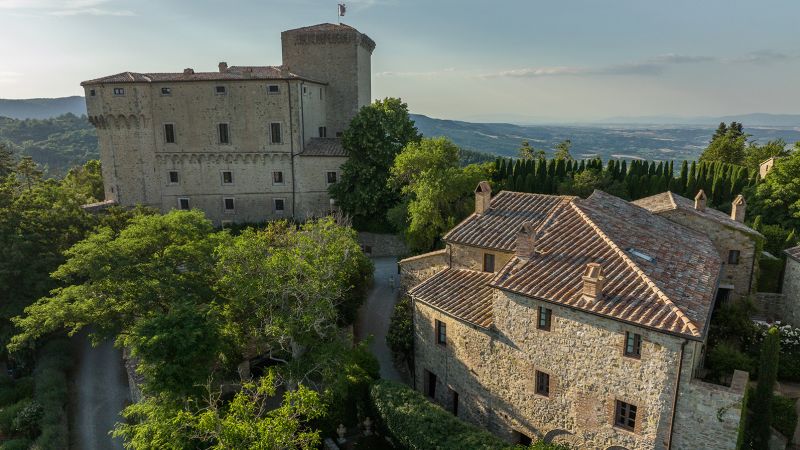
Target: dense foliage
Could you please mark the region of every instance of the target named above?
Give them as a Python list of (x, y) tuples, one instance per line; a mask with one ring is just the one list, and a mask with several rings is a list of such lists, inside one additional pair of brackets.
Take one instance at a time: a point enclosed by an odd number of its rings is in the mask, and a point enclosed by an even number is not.
[(0, 143), (4, 143), (21, 156), (30, 156), (39, 164), (44, 165), (46, 175), (60, 176), (66, 174), (70, 168), (82, 165), (89, 160), (99, 158), (99, 153), (97, 139), (95, 131), (85, 116), (77, 116), (69, 113), (58, 117), (47, 119), (28, 119), (22, 120), (0, 117)]
[(800, 144), (797, 144), (793, 152), (788, 156), (777, 160), (773, 168), (762, 182), (752, 190), (748, 198), (749, 203), (754, 214), (761, 215), (765, 224), (779, 225), (786, 229), (800, 231)]
[(797, 425), (798, 417), (796, 406), (797, 399), (785, 397), (776, 394), (773, 398), (771, 415), (772, 417), (771, 426), (781, 433), (791, 441)]
[(414, 373), (414, 339), (412, 302), (409, 296), (402, 296), (395, 305), (391, 316), (390, 325), (386, 337), (387, 344), (396, 362), (400, 362), (406, 366), (410, 373)]
[(780, 347), (780, 336), (777, 328), (770, 328), (762, 345), (761, 350), (758, 382), (753, 396), (750, 401), (750, 415), (748, 419), (749, 429), (749, 441), (754, 449), (768, 448), (771, 435), (770, 427), (772, 420), (772, 413), (773, 391), (777, 376)]
[(386, 212), (399, 201), (399, 190), (388, 185), (389, 171), (396, 156), (408, 143), (418, 141), (421, 137), (409, 116), (407, 105), (397, 98), (387, 98), (363, 107), (353, 119), (342, 137), (342, 145), (347, 150), (349, 158), (342, 166), (342, 179), (331, 187), (330, 192), (340, 208), (353, 218), (353, 223), (356, 228), (370, 230), (380, 230), (386, 226)]

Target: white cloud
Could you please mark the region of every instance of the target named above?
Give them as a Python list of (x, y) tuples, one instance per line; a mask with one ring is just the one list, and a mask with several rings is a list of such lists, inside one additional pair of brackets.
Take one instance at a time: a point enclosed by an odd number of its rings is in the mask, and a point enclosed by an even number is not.
[(118, 9), (113, 7), (114, 1), (110, 0), (0, 0), (0, 9), (11, 10), (18, 12), (39, 13), (49, 15), (64, 16), (90, 15), (97, 16), (134, 16), (135, 12), (125, 9)]
[(435, 77), (449, 73), (453, 73), (458, 70), (454, 68), (447, 68), (443, 69), (430, 71), (408, 72), (397, 72), (389, 71), (379, 72), (374, 75), (380, 77), (392, 77), (415, 78), (428, 78)]
[(781, 62), (792, 58), (792, 56), (771, 50), (757, 50), (738, 57), (727, 59), (724, 62), (733, 63), (769, 64), (775, 62)]

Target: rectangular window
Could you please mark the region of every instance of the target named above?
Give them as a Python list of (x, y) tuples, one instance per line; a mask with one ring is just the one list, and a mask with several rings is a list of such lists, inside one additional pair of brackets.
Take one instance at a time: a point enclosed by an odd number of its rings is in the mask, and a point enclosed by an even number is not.
[(223, 204), (224, 210), (226, 213), (230, 213), (234, 212), (235, 208), (234, 198), (224, 198), (223, 200)]
[(337, 173), (334, 171), (328, 171), (326, 174), (327, 183), (329, 184), (333, 184), (337, 182)]
[(321, 126), (323, 127), (319, 127), (318, 131), (319, 133), (319, 137), (322, 138), (326, 138), (327, 136), (327, 130), (325, 126)]
[(324, 89), (320, 88), (319, 93), (319, 99), (322, 100), (323, 100), (323, 90)]
[(270, 142), (273, 144), (278, 144), (282, 143), (281, 127), (281, 123), (277, 123), (273, 122), (275, 123), (270, 123)]
[(283, 173), (282, 171), (275, 171), (272, 173), (273, 177), (273, 184), (279, 185), (284, 184), (284, 180)]
[(179, 209), (184, 210), (189, 210), (190, 208), (189, 202), (189, 198), (179, 198), (178, 201), (179, 205)]
[(615, 426), (631, 431), (634, 431), (636, 422), (637, 406), (617, 400), (616, 402), (615, 415)]
[(283, 199), (274, 199), (274, 208), (276, 213), (282, 213), (285, 209), (285, 200)]
[(225, 184), (233, 184), (233, 180), (232, 171), (222, 171), (222, 183)]
[(641, 335), (636, 333), (626, 332), (625, 347), (624, 355), (628, 357), (639, 358), (641, 357)]
[(174, 124), (165, 124), (164, 126), (165, 140), (166, 143), (175, 143), (175, 131)]
[(552, 310), (548, 308), (542, 307), (538, 307), (538, 315), (537, 328), (541, 330), (550, 331), (551, 329), (551, 320)]
[(740, 255), (740, 251), (738, 250), (731, 250), (729, 251), (728, 260), (728, 264), (734, 265), (738, 265), (739, 263)]
[(96, 94), (96, 93), (95, 89), (91, 89), (90, 92), (90, 96), (95, 96)]
[(116, 96), (124, 96), (125, 94), (125, 89), (123, 88), (113, 88), (113, 95)]
[(215, 89), (215, 93), (218, 95), (225, 95), (226, 93), (226, 87), (224, 86), (216, 86)]
[(455, 390), (450, 389), (451, 395), (451, 401), (452, 411), (453, 415), (457, 417), (458, 415), (459, 400), (459, 396), (458, 392), (454, 391)]
[(495, 268), (495, 257), (493, 254), (489, 253), (484, 253), (483, 264), (483, 271), (486, 272), (494, 272)]
[(280, 93), (280, 89), (278, 85), (269, 85), (267, 89), (268, 90), (268, 94), (278, 94)]
[(427, 380), (426, 394), (431, 398), (435, 398), (436, 385), (437, 381), (437, 376), (433, 373), (426, 370)]
[(549, 397), (550, 391), (550, 378), (549, 374), (539, 371), (534, 372), (536, 376), (535, 385), (535, 389), (537, 394), (547, 397)]
[(179, 181), (179, 176), (178, 171), (169, 171), (169, 183), (172, 184), (177, 184)]
[(218, 126), (219, 144), (229, 144), (230, 140), (228, 124), (226, 123), (219, 123)]
[(164, 96), (170, 96), (171, 94), (171, 88), (169, 87), (162, 87), (161, 90), (161, 95)]
[(302, 90), (303, 94), (306, 94), (307, 92), (307, 87), (305, 86), (304, 85)]
[(437, 344), (442, 345), (446, 345), (446, 324), (438, 320), (435, 321), (436, 327), (436, 340)]

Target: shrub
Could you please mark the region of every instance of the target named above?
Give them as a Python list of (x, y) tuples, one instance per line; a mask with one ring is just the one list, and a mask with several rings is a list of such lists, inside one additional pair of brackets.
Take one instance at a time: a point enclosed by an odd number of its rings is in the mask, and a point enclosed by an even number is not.
[(16, 403), (0, 408), (0, 433), (7, 435), (11, 435), (15, 432), (14, 421), (18, 414), (30, 401), (29, 399), (24, 399)]
[(15, 403), (24, 398), (30, 397), (33, 395), (34, 383), (32, 377), (28, 377), (20, 378), (15, 380), (10, 378), (3, 377), (0, 383), (0, 406), (9, 405)]
[(773, 390), (777, 375), (780, 346), (780, 336), (777, 328), (772, 327), (767, 334), (762, 346), (759, 368), (759, 377), (752, 401), (751, 415), (748, 421), (750, 425), (751, 437), (750, 441), (753, 448), (768, 448), (771, 433), (770, 428), (773, 396)]
[(3, 442), (0, 446), (0, 450), (29, 450), (32, 446), (32, 442), (28, 439), (21, 438), (23, 439), (14, 439), (7, 441)]
[(390, 325), (386, 337), (386, 342), (396, 360), (405, 363), (412, 374), (413, 372), (414, 363), (413, 330), (412, 309), (410, 297), (405, 296), (396, 303), (392, 314)]
[(744, 370), (750, 372), (752, 369), (752, 362), (749, 356), (740, 351), (733, 346), (725, 342), (722, 342), (710, 349), (707, 359), (707, 367), (711, 372), (710, 376), (719, 381), (723, 378), (732, 375), (734, 370)]
[(412, 450), (438, 449), (442, 450), (485, 449), (500, 449), (509, 447), (506, 443), (485, 431), (461, 421), (437, 405), (430, 402), (421, 394), (404, 385), (386, 380), (378, 380), (372, 387), (370, 394), (375, 408), (383, 424), (394, 439), (402, 445)]
[(777, 395), (773, 397), (772, 410), (772, 427), (780, 432), (791, 440), (794, 433), (798, 418), (795, 408), (796, 399), (792, 399)]
[(39, 431), (39, 424), (44, 412), (42, 407), (37, 401), (33, 401), (27, 403), (17, 414), (12, 422), (12, 426), (16, 432), (17, 432), (28, 437), (33, 437), (37, 435)]
[(36, 366), (34, 373), (34, 400), (41, 404), (44, 412), (39, 423), (41, 434), (35, 441), (36, 448), (40, 450), (68, 448), (68, 427), (66, 419), (66, 407), (68, 400), (68, 384), (67, 373), (72, 363), (69, 341), (65, 338), (56, 338), (46, 342), (37, 355)]

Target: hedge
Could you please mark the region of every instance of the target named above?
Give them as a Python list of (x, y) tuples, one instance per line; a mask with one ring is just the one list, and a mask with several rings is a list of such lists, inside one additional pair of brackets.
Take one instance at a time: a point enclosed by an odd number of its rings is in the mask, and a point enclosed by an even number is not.
[(56, 338), (47, 342), (38, 353), (34, 373), (34, 400), (43, 406), (44, 413), (39, 424), (41, 433), (35, 442), (36, 448), (42, 450), (67, 448), (69, 440), (68, 427), (66, 417), (66, 408), (68, 401), (68, 383), (67, 372), (72, 364), (69, 339), (64, 338)]
[(792, 399), (782, 396), (774, 395), (772, 405), (772, 419), (771, 426), (790, 439), (793, 437), (798, 418), (795, 406), (796, 399)]
[(34, 381), (32, 377), (24, 377), (15, 380), (9, 377), (2, 377), (0, 380), (0, 407), (15, 403), (25, 398), (31, 397), (33, 395)]
[(3, 442), (0, 446), (0, 450), (28, 450), (32, 447), (32, 442), (28, 439), (20, 438), (22, 439), (14, 439)]

